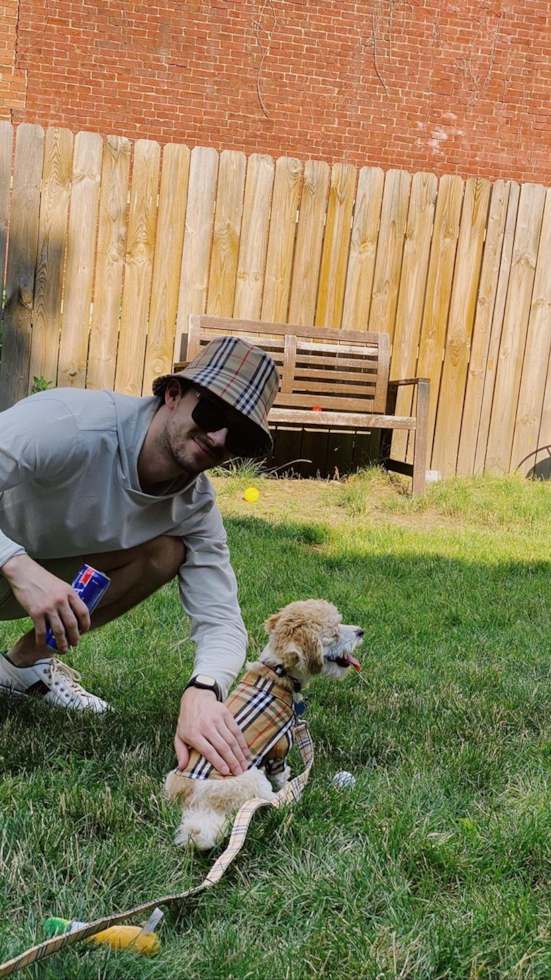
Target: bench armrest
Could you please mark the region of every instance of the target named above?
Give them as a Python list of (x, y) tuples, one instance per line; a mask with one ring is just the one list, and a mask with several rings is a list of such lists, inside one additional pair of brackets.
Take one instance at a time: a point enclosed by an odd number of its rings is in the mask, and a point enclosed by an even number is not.
[(417, 378), (388, 381), (388, 387), (396, 387), (401, 386), (416, 385), (423, 382), (429, 383), (431, 379), (418, 377)]
[(427, 415), (429, 402), (430, 379), (418, 377), (414, 378), (389, 381), (387, 391), (387, 399), (386, 412), (390, 415), (395, 415), (398, 396), (398, 388), (404, 386), (417, 386), (417, 416), (421, 415), (423, 418)]

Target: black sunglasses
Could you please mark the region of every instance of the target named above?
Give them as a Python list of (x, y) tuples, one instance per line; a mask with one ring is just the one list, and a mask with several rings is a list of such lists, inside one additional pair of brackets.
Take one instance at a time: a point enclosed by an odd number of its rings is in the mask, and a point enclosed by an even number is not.
[(222, 406), (207, 395), (200, 391), (194, 391), (198, 401), (191, 414), (192, 419), (198, 427), (207, 433), (212, 433), (224, 428), (228, 429), (225, 444), (227, 451), (234, 456), (254, 456), (257, 452), (260, 440), (258, 431), (255, 424), (245, 419), (237, 422), (229, 420)]

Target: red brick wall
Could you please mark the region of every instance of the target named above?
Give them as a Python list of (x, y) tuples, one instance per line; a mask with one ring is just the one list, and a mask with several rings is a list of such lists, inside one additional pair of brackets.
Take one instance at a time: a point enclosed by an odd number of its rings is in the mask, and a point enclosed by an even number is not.
[(24, 109), (26, 81), (25, 72), (15, 69), (15, 55), (19, 0), (4, 0), (0, 5), (0, 119), (9, 120), (13, 109)]
[[(17, 67), (28, 79), (25, 106), (13, 106), (12, 120), (157, 139), (230, 148), (381, 166), (540, 181), (551, 185), (551, 21), (548, 3), (538, 0), (261, 0), (20, 0)], [(13, 11), (15, 3), (4, 3), (5, 11)]]

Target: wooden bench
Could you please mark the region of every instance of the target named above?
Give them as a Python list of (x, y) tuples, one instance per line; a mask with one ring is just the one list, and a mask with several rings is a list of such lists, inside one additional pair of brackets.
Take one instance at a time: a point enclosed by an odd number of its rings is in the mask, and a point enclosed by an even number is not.
[[(381, 441), (382, 461), (386, 468), (411, 475), (413, 494), (423, 493), (425, 488), (429, 394), (429, 380), (420, 378), (389, 381), (390, 346), (388, 334), (227, 319), (201, 315), (189, 315), (189, 334), (183, 338), (182, 361), (175, 364), (175, 370), (180, 370), (199, 353), (201, 347), (217, 336), (235, 334), (266, 350), (276, 363), (281, 377), (280, 389), (268, 418), (271, 424), (291, 424), (309, 429), (354, 430), (384, 429)], [(415, 433), (413, 463), (390, 459), (392, 430), (407, 430)], [(416, 387), (415, 415), (398, 417), (395, 412), (398, 387), (407, 385)]]

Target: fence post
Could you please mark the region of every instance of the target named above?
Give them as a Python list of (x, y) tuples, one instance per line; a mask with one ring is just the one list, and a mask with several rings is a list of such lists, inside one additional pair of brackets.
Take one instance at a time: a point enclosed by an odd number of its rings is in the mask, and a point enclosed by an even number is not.
[(4, 310), (3, 341), (0, 386), (0, 410), (4, 410), (28, 394), (31, 347), (31, 326), (37, 258), (40, 194), (44, 148), (44, 130), (38, 125), (22, 124), (17, 130), (6, 284), (6, 302)]

